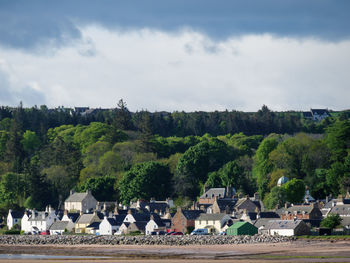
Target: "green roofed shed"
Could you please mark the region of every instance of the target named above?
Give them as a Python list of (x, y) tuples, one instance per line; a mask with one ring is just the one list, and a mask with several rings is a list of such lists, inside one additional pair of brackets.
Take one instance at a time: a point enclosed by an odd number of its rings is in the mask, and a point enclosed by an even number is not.
[(258, 233), (258, 228), (255, 227), (255, 226), (248, 222), (236, 222), (236, 223), (229, 227), (226, 232), (227, 232), (227, 235), (254, 235)]

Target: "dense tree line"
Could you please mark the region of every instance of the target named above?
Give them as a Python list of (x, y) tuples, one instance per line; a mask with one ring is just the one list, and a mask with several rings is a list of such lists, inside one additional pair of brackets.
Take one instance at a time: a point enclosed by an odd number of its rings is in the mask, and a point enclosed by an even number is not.
[[(60, 208), (71, 189), (82, 191), (90, 189), (99, 201), (118, 200), (127, 203), (133, 199), (154, 197), (160, 199), (171, 197), (175, 198), (178, 204), (187, 200), (193, 200), (202, 192), (204, 187), (220, 187), (233, 186), (238, 192), (251, 195), (258, 190), (267, 207), (272, 208), (285, 202), (300, 202), (307, 186), (315, 198), (322, 198), (330, 194), (335, 195), (346, 192), (350, 186), (350, 123), (346, 112), (318, 123), (304, 121), (297, 112), (282, 113), (272, 112), (265, 106), (256, 113), (229, 112), (161, 113), (150, 113), (146, 111), (130, 113), (124, 101), (120, 100), (115, 110), (102, 110), (87, 116), (61, 109), (51, 110), (44, 106), (30, 108), (16, 107), (18, 108), (0, 107), (0, 214), (4, 215), (8, 208), (42, 208), (49, 204)], [(282, 187), (276, 187), (277, 179), (285, 175), (290, 181)]]

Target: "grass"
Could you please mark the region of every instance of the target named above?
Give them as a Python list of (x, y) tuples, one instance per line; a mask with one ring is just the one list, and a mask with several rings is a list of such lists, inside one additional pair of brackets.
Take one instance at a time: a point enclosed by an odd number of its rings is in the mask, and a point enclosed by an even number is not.
[(311, 240), (350, 240), (350, 235), (336, 235), (314, 236), (307, 235), (305, 236), (297, 236), (297, 239), (304, 240), (310, 239)]

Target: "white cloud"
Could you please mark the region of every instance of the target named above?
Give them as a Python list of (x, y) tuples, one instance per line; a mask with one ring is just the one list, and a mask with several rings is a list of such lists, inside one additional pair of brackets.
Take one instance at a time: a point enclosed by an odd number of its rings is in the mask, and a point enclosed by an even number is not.
[[(215, 42), (200, 33), (189, 31), (183, 31), (176, 34), (144, 29), (126, 32), (112, 31), (96, 26), (81, 28), (83, 40), (53, 52), (45, 52), (41, 55), (28, 53), (22, 51), (0, 48), (0, 62), (5, 60), (11, 69), (8, 73), (14, 92), (30, 87), (30, 91), (43, 93), (47, 105), (51, 107), (61, 105), (70, 106), (115, 107), (118, 100), (122, 98), (127, 102), (131, 110), (147, 109), (153, 111), (172, 110), (183, 110), (188, 111), (203, 110), (207, 111), (233, 109), (248, 111), (255, 111), (265, 104), (274, 110), (292, 110), (307, 109), (311, 107), (326, 107), (334, 109), (347, 109), (350, 92), (348, 85), (350, 78), (347, 70), (350, 66), (350, 40), (334, 43), (311, 39), (276, 38), (270, 35), (252, 35)], [(31, 104), (42, 104), (31, 97)]]

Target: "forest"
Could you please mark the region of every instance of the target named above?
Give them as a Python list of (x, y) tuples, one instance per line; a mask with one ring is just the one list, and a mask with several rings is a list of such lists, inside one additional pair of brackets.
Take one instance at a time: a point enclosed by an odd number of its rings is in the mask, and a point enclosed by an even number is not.
[[(307, 187), (314, 198), (324, 198), (329, 195), (345, 194), (350, 188), (350, 130), (349, 111), (338, 112), (320, 122), (303, 119), (301, 112), (273, 112), (265, 105), (257, 112), (248, 113), (236, 111), (206, 112), (150, 112), (146, 111), (130, 112), (125, 102), (121, 99), (114, 109), (100, 110), (88, 115), (83, 115), (73, 110), (61, 108), (49, 109), (45, 106), (25, 108), (21, 104), (17, 107), (0, 106), (0, 216), (6, 215), (9, 208), (16, 209), (34, 208), (41, 209), (50, 204), (56, 208), (61, 208), (71, 189), (82, 191), (90, 189), (98, 201), (116, 201), (128, 204), (131, 200), (157, 198), (159, 201), (171, 196), (177, 205), (187, 205), (197, 198), (205, 187), (218, 187), (233, 186), (238, 193), (253, 195), (257, 191), (268, 209), (272, 209), (287, 202), (300, 203)], [(277, 187), (277, 180), (283, 176), (287, 177), (290, 181), (281, 187)]]

